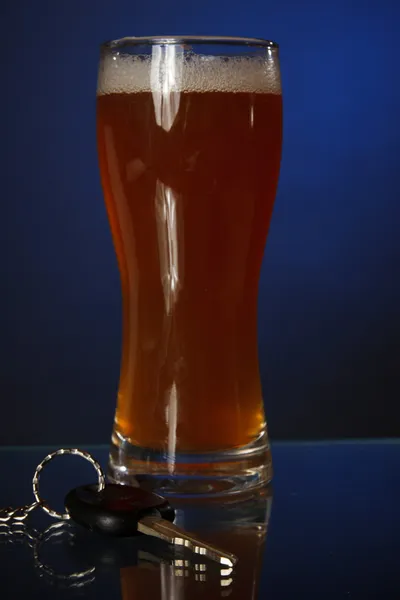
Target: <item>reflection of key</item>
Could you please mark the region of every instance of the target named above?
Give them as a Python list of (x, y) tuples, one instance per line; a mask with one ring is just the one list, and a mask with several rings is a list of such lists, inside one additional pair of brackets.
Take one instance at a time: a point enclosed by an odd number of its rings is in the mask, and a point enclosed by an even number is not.
[(238, 560), (235, 556), (198, 539), (193, 535), (184, 531), (173, 524), (175, 513), (166, 499), (142, 489), (114, 484), (107, 484), (103, 490), (99, 492), (96, 485), (83, 486), (70, 491), (65, 499), (65, 507), (74, 521), (89, 529), (113, 536), (131, 536), (140, 533), (156, 537), (176, 546), (183, 546), (198, 554), (224, 565), (233, 567)]

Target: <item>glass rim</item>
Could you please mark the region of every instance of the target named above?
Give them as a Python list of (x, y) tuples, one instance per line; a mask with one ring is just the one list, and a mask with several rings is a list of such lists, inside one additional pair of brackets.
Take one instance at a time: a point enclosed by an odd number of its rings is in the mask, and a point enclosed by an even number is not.
[(209, 45), (213, 44), (218, 45), (223, 45), (255, 47), (274, 49), (278, 49), (279, 45), (273, 41), (260, 38), (242, 37), (218, 36), (186, 35), (166, 35), (164, 36), (130, 36), (108, 41), (101, 44), (101, 49), (113, 49), (126, 46), (145, 45), (153, 46), (154, 45), (181, 45), (188, 44)]

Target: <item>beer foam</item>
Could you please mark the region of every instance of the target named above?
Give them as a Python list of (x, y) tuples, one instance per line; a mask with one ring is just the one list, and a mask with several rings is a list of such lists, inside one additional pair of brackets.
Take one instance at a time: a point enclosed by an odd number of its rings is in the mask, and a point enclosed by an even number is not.
[(175, 45), (163, 47), (154, 47), (152, 56), (134, 56), (123, 54), (106, 54), (101, 60), (98, 82), (97, 95), (120, 93), (159, 92), (161, 93), (180, 92), (248, 92), (281, 94), (280, 74), (276, 59), (272, 57), (233, 57), (211, 56), (179, 53)]

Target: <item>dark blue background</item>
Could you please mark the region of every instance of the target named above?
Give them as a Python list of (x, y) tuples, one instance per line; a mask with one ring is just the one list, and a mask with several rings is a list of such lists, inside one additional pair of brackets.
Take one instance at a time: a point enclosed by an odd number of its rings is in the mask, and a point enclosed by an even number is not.
[(384, 435), (400, 434), (400, 296), (399, 177), (400, 129), (399, 36), (400, 4), (394, 1), (256, 0), (252, 2), (207, 0), (197, 4), (182, 0), (145, 2), (88, 0), (50, 1), (11, 0), (1, 5), (1, 207), (0, 391), (1, 395), (0, 443), (85, 443), (109, 440), (119, 372), (120, 326), (120, 299), (119, 278), (99, 182), (95, 134), (95, 95), (99, 44), (104, 40), (129, 35), (169, 33), (195, 33), (267, 37), (280, 42), (285, 112), (285, 138), (280, 185), (260, 283), (259, 324), (260, 362), (270, 430), (272, 438)]

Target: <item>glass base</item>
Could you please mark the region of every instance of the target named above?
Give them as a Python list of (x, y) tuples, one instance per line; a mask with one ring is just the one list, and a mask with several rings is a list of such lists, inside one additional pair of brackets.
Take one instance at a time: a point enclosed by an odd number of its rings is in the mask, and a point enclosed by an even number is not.
[(199, 453), (176, 453), (172, 458), (162, 452), (133, 445), (119, 434), (114, 432), (110, 451), (108, 471), (108, 480), (115, 483), (142, 487), (165, 496), (188, 497), (218, 497), (252, 491), (269, 483), (272, 478), (272, 465), (270, 448), (266, 432), (250, 444), (240, 448), (222, 451)]

